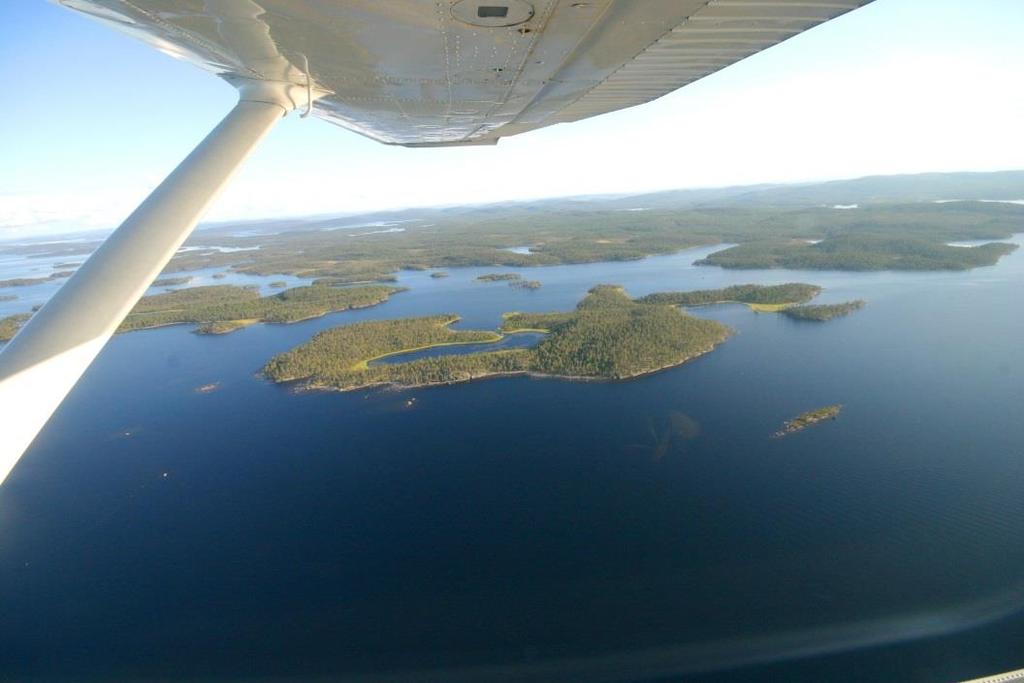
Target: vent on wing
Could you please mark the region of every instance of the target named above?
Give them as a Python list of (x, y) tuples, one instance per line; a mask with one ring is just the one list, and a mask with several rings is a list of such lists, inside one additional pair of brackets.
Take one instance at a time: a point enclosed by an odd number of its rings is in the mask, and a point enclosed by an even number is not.
[(453, 18), (470, 25), (486, 27), (505, 27), (514, 26), (530, 20), (533, 16), (534, 10), (531, 4), (522, 0), (461, 0), (453, 4), (451, 11)]

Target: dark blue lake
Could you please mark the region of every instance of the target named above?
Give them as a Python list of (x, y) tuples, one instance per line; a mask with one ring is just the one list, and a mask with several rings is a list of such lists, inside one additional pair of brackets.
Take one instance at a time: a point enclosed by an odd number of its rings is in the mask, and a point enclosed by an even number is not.
[[(521, 270), (544, 285), (534, 292), (473, 280), (490, 269), (457, 269), (444, 279), (404, 272), (406, 291), (381, 306), (288, 326), (259, 325), (220, 337), (196, 336), (183, 326), (116, 336), (0, 490), (0, 680), (69, 680), (316, 677), (409, 680), (408, 672), (462, 671), (460, 680), (608, 680), (628, 671), (652, 677), (732, 669), (715, 680), (955, 680), (1024, 665), (1024, 249), (989, 267), (963, 273), (855, 273), (723, 270), (690, 266), (713, 247), (639, 261)], [(505, 311), (568, 310), (595, 283), (621, 283), (631, 293), (803, 280), (826, 287), (819, 301), (868, 300), (863, 311), (819, 325), (729, 305), (696, 310), (733, 327), (737, 333), (717, 350), (684, 366), (626, 382), (582, 383), (520, 377), (409, 391), (295, 393), (256, 376), (265, 360), (332, 326), (370, 319), (457, 312), (460, 328), (493, 329)], [(845, 405), (840, 418), (783, 439), (768, 438), (790, 416), (833, 402)]]

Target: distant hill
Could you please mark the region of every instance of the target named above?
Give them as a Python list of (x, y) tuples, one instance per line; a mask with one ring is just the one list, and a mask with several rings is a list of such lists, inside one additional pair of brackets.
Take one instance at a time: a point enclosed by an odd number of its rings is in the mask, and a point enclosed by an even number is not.
[(979, 173), (967, 172), (880, 176), (802, 184), (744, 186), (699, 190), (677, 190), (637, 195), (613, 200), (616, 204), (650, 208), (692, 208), (702, 206), (790, 206), (797, 207), (925, 202), (956, 199), (1024, 200), (1024, 170)]
[(1024, 200), (1024, 170), (991, 172), (965, 172), (878, 176), (800, 184), (772, 184), (671, 190), (652, 193), (576, 196), (484, 204), (387, 210), (355, 215), (315, 216), (201, 226), (201, 229), (232, 234), (265, 234), (286, 231), (306, 231), (386, 227), (416, 227), (416, 222), (431, 222), (456, 217), (466, 218), (615, 210), (771, 207), (808, 207), (844, 205), (901, 204), (961, 199)]
[[(811, 183), (789, 184), (764, 184), (710, 188), (681, 189), (637, 194), (586, 195), (465, 205), (396, 209), (354, 214), (311, 215), (272, 219), (207, 223), (199, 226), (199, 231), (206, 235), (220, 234), (235, 237), (309, 231), (396, 227), (415, 228), (417, 223), (424, 224), (455, 218), (467, 219), (603, 211), (611, 211), (765, 207), (798, 208), (844, 205), (908, 204), (946, 200), (1024, 200), (1024, 170), (990, 172), (966, 172), (884, 175)], [(29, 236), (19, 232), (0, 230), (0, 241), (32, 242), (57, 239), (55, 234)], [(110, 231), (72, 234), (76, 240), (101, 239)]]

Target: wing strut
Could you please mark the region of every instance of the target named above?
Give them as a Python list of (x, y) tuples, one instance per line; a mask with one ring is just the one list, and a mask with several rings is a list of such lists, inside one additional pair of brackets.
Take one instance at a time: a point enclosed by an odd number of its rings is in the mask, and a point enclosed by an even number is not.
[(0, 352), (0, 415), (4, 421), (0, 434), (0, 484), (150, 285), (179, 248), (223, 186), (258, 143), (283, 116), (296, 107), (292, 92), (305, 98), (305, 88), (288, 83), (249, 81), (239, 86), (240, 100), (224, 119), (91, 256)]

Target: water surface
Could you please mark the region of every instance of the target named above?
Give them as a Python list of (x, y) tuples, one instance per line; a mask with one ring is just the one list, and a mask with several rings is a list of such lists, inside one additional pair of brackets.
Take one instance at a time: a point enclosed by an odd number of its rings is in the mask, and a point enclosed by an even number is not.
[[(951, 273), (732, 271), (691, 265), (720, 245), (634, 262), (517, 269), (544, 286), (532, 292), (474, 280), (490, 268), (451, 269), (448, 279), (404, 271), (399, 283), (411, 289), (380, 306), (291, 325), (257, 325), (225, 336), (205, 337), (176, 326), (114, 337), (0, 491), (0, 669), (13, 679), (309, 675), (501, 665), (562, 681), (566, 666), (591, 666), (589, 680), (617, 666), (657, 674), (751, 664), (731, 674), (736, 680), (958, 679), (1019, 667), (1024, 635), (1024, 373), (1022, 369), (1024, 249), (987, 268)], [(457, 313), (463, 329), (495, 329), (505, 311), (568, 310), (596, 283), (619, 283), (635, 296), (655, 291), (790, 281), (823, 285), (822, 303), (864, 298), (868, 306), (847, 317), (816, 325), (728, 304), (695, 311), (733, 326), (737, 333), (717, 350), (683, 366), (630, 381), (586, 383), (517, 377), (406, 391), (294, 393), (255, 375), (265, 360), (336, 324), (404, 316)], [(839, 419), (783, 439), (768, 438), (787, 418), (832, 402), (845, 405)], [(796, 664), (767, 661), (799, 655)], [(487, 680), (489, 668), (467, 677)]]

